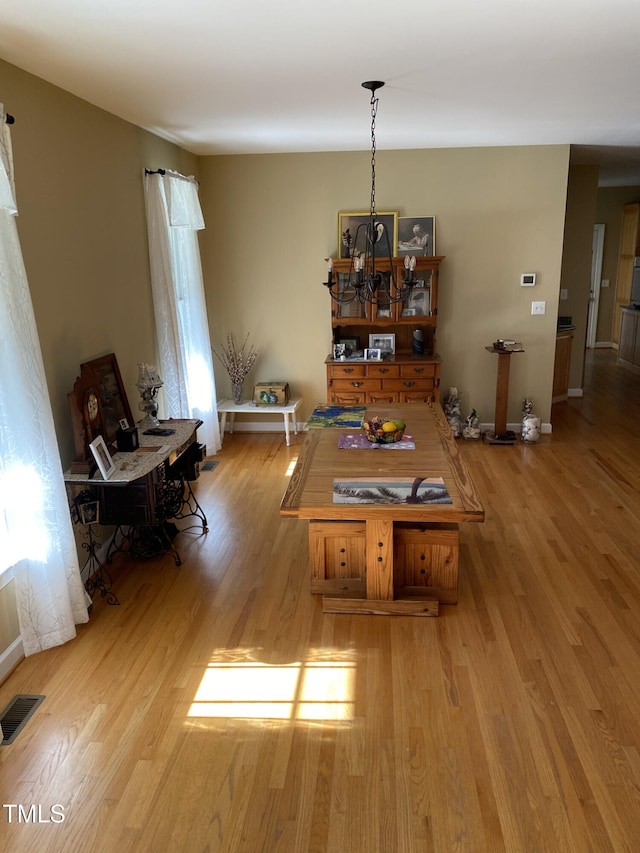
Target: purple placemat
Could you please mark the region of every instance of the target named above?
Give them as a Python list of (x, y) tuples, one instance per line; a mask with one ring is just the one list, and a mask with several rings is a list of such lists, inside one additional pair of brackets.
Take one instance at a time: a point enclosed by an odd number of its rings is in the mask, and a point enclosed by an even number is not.
[(384, 449), (411, 450), (415, 449), (415, 445), (413, 437), (405, 434), (400, 441), (386, 444), (381, 444), (369, 442), (363, 433), (342, 433), (338, 438), (338, 449)]

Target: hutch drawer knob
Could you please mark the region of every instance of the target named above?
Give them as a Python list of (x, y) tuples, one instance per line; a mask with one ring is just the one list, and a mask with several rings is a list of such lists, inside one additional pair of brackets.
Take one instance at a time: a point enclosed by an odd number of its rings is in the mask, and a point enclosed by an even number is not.
[(355, 381), (351, 383), (353, 387), (357, 388), (362, 386), (363, 384), (363, 382), (362, 382)]
[(417, 367), (413, 369), (416, 374), (421, 374), (424, 372), (424, 368), (420, 367)]
[(353, 368), (344, 368), (344, 372), (345, 374), (349, 374), (353, 372)]
[(403, 381), (403, 386), (409, 388), (413, 387), (415, 384), (415, 382), (413, 381), (405, 381), (404, 383)]
[(379, 371), (379, 373), (384, 374), (388, 373), (388, 368), (380, 368)]

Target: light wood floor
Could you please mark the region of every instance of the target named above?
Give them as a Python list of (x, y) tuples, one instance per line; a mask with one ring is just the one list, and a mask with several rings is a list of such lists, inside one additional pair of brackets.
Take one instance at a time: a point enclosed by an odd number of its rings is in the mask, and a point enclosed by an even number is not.
[(8, 851), (137, 851), (396, 853), (424, 852), (640, 851), (640, 378), (614, 368), (610, 352), (597, 350), (589, 360), (586, 397), (553, 407), (554, 433), (534, 446), (499, 447), (460, 442), (486, 508), (485, 525), (469, 524), (462, 529), (460, 600), (436, 619), (323, 614), (320, 600), (308, 594), (306, 522), (278, 518), (279, 502), (304, 435), (294, 436), (288, 449), (281, 434), (227, 436), (216, 471), (202, 473), (195, 487), (212, 526), (206, 537), (183, 532), (176, 540), (184, 562), (177, 568), (171, 558), (116, 562), (117, 608), (98, 598), (90, 621), (69, 645), (25, 660), (0, 688), (0, 709), (18, 692), (46, 694), (46, 700), (12, 746), (0, 748), (0, 804), (40, 804), (43, 820), (54, 803), (65, 807), (63, 823), (9, 823), (6, 806), (0, 812), (0, 849)]

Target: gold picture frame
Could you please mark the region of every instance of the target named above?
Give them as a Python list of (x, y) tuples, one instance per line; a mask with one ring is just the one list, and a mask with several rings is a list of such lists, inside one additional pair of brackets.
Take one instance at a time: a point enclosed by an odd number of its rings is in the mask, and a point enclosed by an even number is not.
[[(338, 212), (338, 258), (352, 258), (354, 249), (358, 254), (364, 253), (367, 224), (370, 220), (370, 213), (364, 212)], [(384, 225), (389, 237), (389, 249), (393, 257), (397, 254), (398, 224), (398, 211), (393, 211), (376, 212), (376, 220)], [(375, 257), (387, 257), (387, 242), (383, 240), (376, 244)]]

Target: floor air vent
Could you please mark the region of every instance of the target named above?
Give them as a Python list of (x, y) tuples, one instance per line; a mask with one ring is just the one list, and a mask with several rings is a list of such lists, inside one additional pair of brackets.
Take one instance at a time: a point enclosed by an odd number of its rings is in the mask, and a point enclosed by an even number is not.
[(18, 694), (11, 701), (0, 716), (0, 724), (2, 727), (3, 738), (0, 742), (0, 745), (7, 745), (12, 743), (35, 711), (45, 698), (45, 695), (38, 695)]

